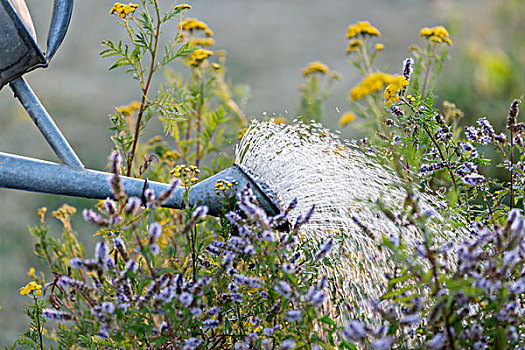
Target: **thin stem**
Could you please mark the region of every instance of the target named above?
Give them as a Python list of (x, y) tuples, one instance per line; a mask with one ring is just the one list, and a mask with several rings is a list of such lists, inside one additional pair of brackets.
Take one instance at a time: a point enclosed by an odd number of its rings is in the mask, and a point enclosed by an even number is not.
[(364, 62), (367, 73), (372, 73), (372, 69), (371, 65), (367, 52), (366, 47), (366, 43), (363, 43), (363, 45), (361, 45), (361, 49), (362, 53), (363, 61)]
[[(445, 166), (449, 172), (456, 193), (458, 193), (458, 190), (454, 174), (443, 153), (439, 145), (430, 132), (425, 124), (422, 124), (423, 127), (425, 131), (434, 144), (438, 151), (443, 162), (445, 162)], [(462, 204), (460, 196), (458, 196), (458, 204), (461, 205)]]
[(433, 42), (431, 52), (429, 58), (429, 62), (425, 71), (424, 81), (423, 86), (421, 92), (421, 97), (424, 98), (430, 74), (431, 68), (433, 64), (434, 60), (436, 45), (437, 44)]
[(35, 305), (36, 318), (37, 324), (37, 326), (39, 337), (40, 350), (44, 350), (43, 341), (42, 332), (40, 324), (40, 307), (39, 309), (37, 298), (35, 294), (33, 294), (34, 301)]
[(200, 138), (202, 119), (202, 109), (204, 102), (204, 69), (201, 64), (200, 85), (200, 92), (199, 103), (197, 111), (196, 132), (196, 159), (195, 164), (198, 169), (200, 162), (200, 155), (201, 149), (200, 151), (201, 145)]
[(513, 183), (514, 178), (513, 174), (514, 162), (514, 151), (513, 128), (511, 125), (510, 130), (510, 160), (511, 164), (510, 171), (510, 210), (514, 209), (513, 208), (514, 202), (514, 196), (513, 191), (514, 193)]
[(147, 80), (146, 84), (142, 92), (142, 98), (137, 119), (133, 141), (132, 150), (127, 163), (127, 169), (126, 174), (128, 177), (131, 175), (131, 171), (135, 155), (139, 137), (141, 126), (141, 122), (143, 114), (146, 108), (147, 95), (148, 95), (152, 80), (153, 75), (155, 72), (155, 62), (158, 51), (158, 47), (160, 34), (161, 21), (158, 3), (158, 0), (154, 0), (154, 5), (156, 13), (157, 19), (157, 23), (156, 30), (154, 38), (154, 46), (153, 51), (151, 54), (151, 62)]

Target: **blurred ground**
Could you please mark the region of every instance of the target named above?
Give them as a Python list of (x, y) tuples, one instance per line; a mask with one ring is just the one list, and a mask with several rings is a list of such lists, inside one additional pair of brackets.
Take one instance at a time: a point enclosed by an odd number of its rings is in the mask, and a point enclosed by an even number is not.
[[(386, 43), (386, 49), (379, 61), (378, 67), (385, 65), (392, 71), (401, 69), (402, 60), (408, 56), (407, 45), (417, 41), (420, 27), (446, 23), (449, 18), (458, 15), (454, 4), (447, 1), (398, 0), (285, 0), (252, 1), (242, 0), (197, 0), (188, 2), (194, 7), (188, 15), (206, 21), (216, 33), (216, 49), (225, 49), (228, 53), (229, 78), (238, 83), (248, 84), (251, 88), (252, 98), (247, 107), (248, 114), (259, 118), (263, 112), (282, 114), (291, 119), (299, 103), (298, 87), (302, 84), (301, 70), (309, 61), (320, 60), (343, 74), (344, 80), (338, 83), (327, 103), (327, 125), (336, 129), (338, 117), (347, 109), (348, 90), (360, 79), (346, 60), (344, 53), (347, 42), (344, 36), (348, 25), (360, 20), (369, 20), (382, 31), (381, 42)], [(107, 116), (118, 106), (139, 98), (134, 81), (127, 78), (123, 71), (106, 71), (110, 63), (97, 56), (101, 50), (100, 43), (103, 39), (117, 39), (122, 33), (122, 29), (108, 12), (114, 2), (107, 0), (76, 1), (74, 14), (68, 34), (50, 67), (32, 72), (27, 79), (87, 167), (103, 170), (110, 147)], [(41, 266), (31, 255), (31, 240), (26, 227), (37, 224), (36, 208), (46, 205), (52, 211), (65, 202), (77, 205), (80, 209), (94, 202), (19, 192), (0, 189), (0, 307), (0, 344), (7, 345), (26, 327), (28, 321), (23, 312), (26, 300), (18, 294), (18, 288), (28, 282), (27, 270), (32, 266)], [(0, 151), (32, 156), (55, 161), (55, 157), (37, 130), (12, 96), (9, 88), (5, 87), (0, 93)], [(28, 0), (42, 48), (44, 48), (52, 1)], [(77, 228), (89, 243), (92, 231), (81, 224), (80, 214), (76, 214)], [(461, 1), (462, 10), (470, 14), (476, 13), (477, 1)], [(351, 131), (345, 130), (345, 136), (352, 136)], [(161, 4), (171, 3), (161, 0)]]

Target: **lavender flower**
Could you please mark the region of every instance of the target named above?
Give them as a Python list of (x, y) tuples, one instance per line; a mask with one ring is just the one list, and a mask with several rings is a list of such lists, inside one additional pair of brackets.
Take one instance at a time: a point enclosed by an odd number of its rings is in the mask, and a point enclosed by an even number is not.
[(486, 181), (485, 177), (481, 175), (476, 173), (473, 173), (462, 177), (463, 182), (468, 185), (471, 186), (477, 186), (481, 185)]
[(292, 339), (287, 339), (282, 342), (281, 341), (280, 349), (283, 350), (291, 350), (295, 349), (296, 345), (296, 342)]
[(95, 251), (95, 259), (96, 261), (99, 265), (103, 265), (105, 263), (109, 253), (109, 248), (105, 240), (102, 240), (96, 244)]
[(84, 209), (83, 212), (83, 216), (86, 222), (87, 222), (94, 225), (101, 226), (106, 225), (107, 223), (100, 215), (96, 214), (93, 210), (89, 209)]
[(302, 319), (301, 311), (299, 310), (291, 310), (287, 312), (284, 318), (286, 320), (290, 322), (301, 321)]
[(413, 66), (414, 60), (411, 58), (406, 58), (403, 63), (403, 76), (407, 79), (405, 80), (409, 81), (413, 70)]
[(356, 320), (353, 320), (346, 324), (346, 325), (342, 331), (342, 334), (345, 339), (349, 341), (355, 342), (359, 341), (363, 339), (367, 336), (367, 332), (364, 326), (360, 321)]
[(137, 214), (140, 209), (142, 204), (140, 199), (134, 196), (129, 198), (128, 199), (127, 203), (124, 209), (124, 213), (127, 215), (131, 215), (133, 216)]
[(42, 309), (43, 317), (49, 320), (67, 320), (71, 319), (71, 315), (65, 312), (59, 311), (52, 309)]
[(429, 348), (434, 349), (441, 349), (445, 346), (446, 342), (446, 336), (442, 333), (437, 333), (428, 343)]
[(162, 232), (162, 227), (159, 223), (155, 222), (156, 223), (151, 224), (148, 231), (150, 238), (150, 244), (151, 244), (155, 243), (160, 236)]
[(383, 337), (377, 340), (372, 343), (372, 348), (376, 350), (386, 350), (391, 349), (391, 348), (393, 344), (394, 340), (392, 337)]
[(200, 339), (191, 337), (193, 338), (189, 338), (184, 344), (182, 350), (195, 350), (202, 342)]
[(315, 257), (315, 261), (319, 261), (325, 258), (330, 251), (333, 247), (335, 243), (335, 241), (331, 238), (327, 240), (321, 248), (316, 254)]

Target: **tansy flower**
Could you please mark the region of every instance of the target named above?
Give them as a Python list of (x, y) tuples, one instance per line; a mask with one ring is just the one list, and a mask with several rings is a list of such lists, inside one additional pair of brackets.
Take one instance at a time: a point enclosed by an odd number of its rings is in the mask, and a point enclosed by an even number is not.
[(25, 286), (21, 288), (20, 289), (20, 295), (26, 295), (31, 293), (34, 291), (35, 291), (35, 295), (39, 296), (41, 294), (41, 290), (42, 286), (33, 281), (31, 281)]
[(134, 101), (127, 105), (123, 105), (116, 108), (118, 112), (124, 115), (124, 116), (128, 116), (131, 115), (140, 108), (140, 104), (138, 101)]
[(204, 31), (205, 35), (209, 37), (214, 35), (214, 33), (210, 28), (206, 28)]
[(329, 70), (328, 66), (318, 61), (316, 61), (308, 64), (306, 68), (304, 69), (302, 73), (304, 77), (317, 73), (326, 74)]
[(176, 5), (174, 8), (174, 10), (188, 10), (192, 8), (189, 4), (179, 4), (181, 5)]
[(379, 43), (375, 45), (375, 49), (378, 51), (380, 51), (384, 49), (385, 48), (384, 44), (380, 43)]
[(403, 75), (395, 77), (390, 85), (388, 85), (384, 92), (384, 102), (387, 107), (391, 107), (391, 105), (399, 100), (399, 93), (408, 85), (408, 81)]
[(367, 21), (361, 21), (356, 24), (350, 25), (347, 30), (346, 37), (347, 38), (349, 39), (355, 37), (359, 35), (366, 36), (380, 36), (381, 34), (378, 29), (374, 27)]
[(449, 45), (452, 45), (452, 41), (449, 38), (449, 34), (447, 30), (442, 26), (437, 26), (430, 28), (426, 27), (421, 29), (420, 32), (420, 36), (425, 36), (428, 40), (439, 43), (445, 42)]
[(189, 40), (189, 46), (191, 47), (200, 46), (204, 47), (213, 46), (215, 43), (214, 39), (208, 37), (206, 38), (196, 38)]
[(277, 124), (285, 124), (287, 123), (287, 119), (283, 117), (276, 117), (278, 118), (273, 118), (272, 121)]
[(356, 115), (355, 114), (351, 112), (346, 112), (348, 113), (343, 114), (340, 119), (340, 126), (343, 127), (352, 122), (356, 119)]
[(189, 18), (181, 22), (180, 26), (183, 31), (204, 30), (208, 29), (208, 25), (205, 23), (197, 19), (193, 18)]
[(109, 14), (116, 14), (122, 18), (124, 19), (127, 15), (132, 14), (133, 14), (136, 9), (140, 5), (136, 4), (130, 3), (126, 5), (116, 2), (110, 11)]
[(360, 39), (351, 39), (346, 50), (347, 55), (348, 54), (352, 52), (356, 52), (360, 46), (361, 47), (363, 45), (363, 41)]
[(350, 91), (350, 97), (352, 101), (358, 100), (376, 91), (382, 90), (386, 84), (390, 84), (393, 80), (393, 76), (389, 74), (379, 72), (367, 75), (361, 82)]
[(188, 63), (191, 66), (196, 67), (200, 65), (203, 61), (212, 55), (213, 55), (213, 51), (208, 50), (204, 49), (197, 49), (189, 56)]

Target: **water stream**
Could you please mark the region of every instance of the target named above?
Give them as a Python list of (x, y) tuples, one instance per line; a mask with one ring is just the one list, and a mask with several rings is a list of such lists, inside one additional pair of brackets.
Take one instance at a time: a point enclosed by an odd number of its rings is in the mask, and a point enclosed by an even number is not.
[[(378, 244), (384, 235), (398, 237), (403, 234), (403, 239), (411, 244), (421, 240), (414, 229), (400, 229), (371, 203), (380, 198), (388, 207), (398, 208), (406, 198), (406, 193), (393, 173), (359, 150), (355, 142), (343, 141), (335, 134), (317, 124), (306, 124), (299, 122), (288, 125), (254, 121), (246, 132), (236, 150), (236, 163), (243, 165), (259, 175), (261, 179), (273, 187), (286, 204), (296, 197), (299, 204), (292, 213), (292, 219), (305, 212), (314, 204), (316, 209), (309, 223), (302, 228), (300, 241), (315, 252), (330, 236), (337, 242), (329, 256), (329, 263), (324, 265), (320, 273), (330, 277), (331, 296), (336, 296), (337, 310), (346, 310), (345, 301), (361, 304), (361, 312), (369, 310), (367, 300), (377, 300), (384, 290), (386, 283), (385, 272), (391, 272), (393, 265), (386, 250), (378, 250)], [(421, 195), (423, 210), (432, 210), (438, 202), (429, 196)], [(452, 229), (439, 226), (437, 239), (444, 242), (451, 237)], [(354, 215), (371, 230), (372, 235), (367, 234), (352, 220)], [(441, 225), (446, 222), (437, 212), (433, 220)]]

